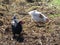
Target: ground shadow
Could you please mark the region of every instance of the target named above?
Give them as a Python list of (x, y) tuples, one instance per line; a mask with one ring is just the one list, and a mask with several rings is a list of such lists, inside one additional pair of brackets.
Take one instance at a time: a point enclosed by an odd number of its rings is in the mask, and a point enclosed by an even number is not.
[(23, 42), (24, 40), (24, 38), (22, 34), (19, 36), (13, 36), (13, 40), (14, 39), (19, 42)]
[(40, 27), (45, 27), (43, 24), (42, 26), (36, 25), (37, 27), (42, 28)]
[(4, 25), (3, 24), (3, 21), (0, 20), (0, 26)]

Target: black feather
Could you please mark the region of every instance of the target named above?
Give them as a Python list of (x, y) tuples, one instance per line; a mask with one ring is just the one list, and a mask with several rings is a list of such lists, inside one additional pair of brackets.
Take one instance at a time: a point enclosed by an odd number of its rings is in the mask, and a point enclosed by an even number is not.
[(20, 34), (22, 31), (22, 25), (19, 21), (19, 24), (18, 22), (16, 27), (12, 25), (12, 31), (14, 35), (16, 34)]

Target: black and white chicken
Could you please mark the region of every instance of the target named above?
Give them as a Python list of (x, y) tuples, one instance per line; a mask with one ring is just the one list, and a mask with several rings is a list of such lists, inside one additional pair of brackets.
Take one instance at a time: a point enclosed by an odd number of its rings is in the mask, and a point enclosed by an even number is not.
[(22, 21), (18, 21), (15, 15), (14, 15), (12, 19), (11, 26), (12, 24), (12, 31), (14, 36), (16, 36), (17, 33), (18, 35), (19, 36), (22, 31)]

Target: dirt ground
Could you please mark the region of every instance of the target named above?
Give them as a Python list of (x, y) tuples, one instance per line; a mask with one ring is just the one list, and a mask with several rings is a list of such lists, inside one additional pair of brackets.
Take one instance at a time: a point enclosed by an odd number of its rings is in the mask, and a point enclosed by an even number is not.
[[(29, 15), (24, 13), (23, 15), (21, 12), (21, 14), (18, 12), (22, 10), (18, 10), (21, 8), (18, 7), (14, 9), (13, 7), (13, 10), (11, 6), (10, 10), (4, 10), (7, 8), (3, 7), (5, 8), (0, 9), (0, 45), (60, 45), (60, 17), (57, 17), (53, 19), (50, 18), (52, 21), (50, 24), (43, 27), (44, 26), (39, 27), (35, 25), (37, 24), (31, 22), (30, 17)], [(21, 38), (17, 39), (19, 40), (11, 38), (13, 37), (13, 36), (11, 28), (11, 21), (12, 17), (15, 12), (13, 11), (16, 11), (18, 13), (17, 16), (18, 19), (24, 21), (25, 23), (23, 25), (23, 30), (21, 34)], [(44, 8), (45, 9), (41, 8), (39, 8), (36, 10), (40, 9), (42, 9), (43, 13), (47, 14), (48, 17), (48, 14), (46, 13), (52, 12), (48, 9), (46, 9), (50, 11), (48, 12), (49, 11), (44, 12), (43, 10), (47, 10)], [(52, 14), (55, 13), (54, 10)], [(8, 6), (9, 8), (9, 5)], [(27, 6), (27, 8), (28, 8), (28, 7)], [(41, 10), (39, 10), (39, 11), (40, 11)]]

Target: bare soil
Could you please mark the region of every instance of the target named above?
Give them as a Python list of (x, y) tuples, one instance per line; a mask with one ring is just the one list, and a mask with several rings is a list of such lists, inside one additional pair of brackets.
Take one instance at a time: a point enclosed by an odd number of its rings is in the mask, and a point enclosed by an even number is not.
[[(20, 8), (16, 7), (18, 8), (13, 8), (13, 11), (11, 7), (8, 12), (8, 10), (6, 10), (6, 8), (1, 9), (0, 12), (0, 45), (60, 45), (60, 17), (57, 17), (53, 19), (50, 18), (52, 21), (50, 24), (43, 27), (44, 26), (40, 27), (42, 26), (39, 27), (35, 25), (37, 24), (31, 22), (31, 21), (30, 17), (31, 18), (27, 13), (25, 16), (25, 12), (23, 15), (18, 12), (21, 11)], [(11, 28), (11, 22), (10, 24), (13, 14), (14, 10), (15, 11), (18, 13), (17, 16), (18, 19), (24, 21), (25, 23), (23, 25), (23, 30), (20, 36), (22, 37), (20, 38), (17, 40), (18, 39), (13, 39), (13, 36)], [(47, 17), (49, 12), (47, 12), (52, 10), (50, 10), (46, 9), (48, 10), (44, 9), (45, 10), (47, 11), (45, 13), (42, 8), (39, 8), (36, 10), (40, 9), (42, 9), (42, 12), (46, 14), (47, 14)], [(55, 13), (54, 10), (53, 13)], [(9, 5), (8, 6), (9, 8)], [(27, 6), (27, 8), (28, 8), (28, 7)], [(4, 10), (4, 11), (3, 12), (3, 10)], [(41, 10), (39, 10), (39, 11), (40, 11)]]

